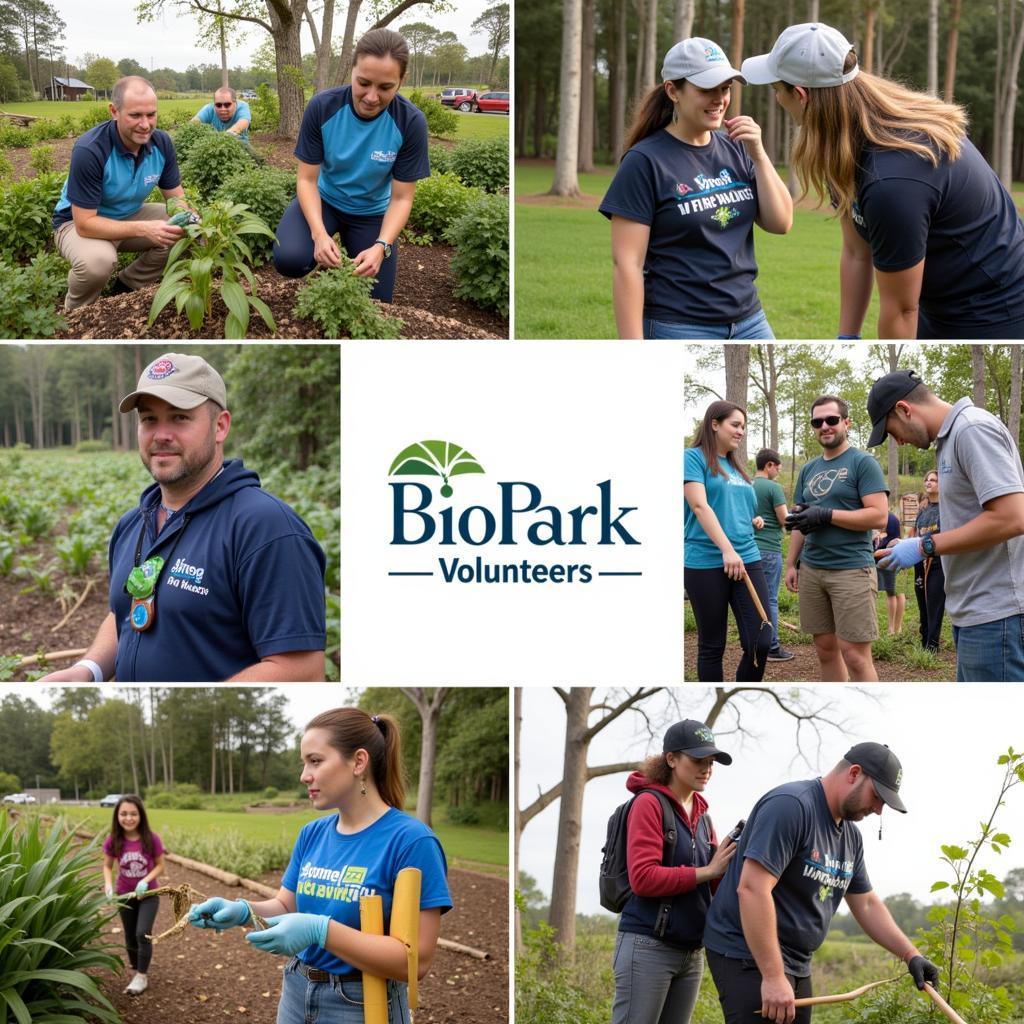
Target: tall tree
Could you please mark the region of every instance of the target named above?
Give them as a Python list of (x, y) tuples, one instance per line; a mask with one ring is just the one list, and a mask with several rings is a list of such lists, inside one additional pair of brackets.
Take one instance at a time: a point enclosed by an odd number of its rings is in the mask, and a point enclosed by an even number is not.
[(594, 158), (595, 128), (595, 0), (583, 0), (581, 33), (582, 39), (580, 117), (578, 171), (588, 173), (595, 171)]
[[(744, 46), (744, 30), (745, 0), (732, 0), (732, 11), (730, 61), (733, 67), (738, 68), (743, 60)], [(729, 110), (730, 116), (736, 116), (742, 113), (742, 85), (737, 81), (732, 85), (730, 106)]]
[(938, 95), (938, 63), (939, 31), (938, 27), (939, 19), (939, 0), (928, 0), (927, 59), (927, 91), (933, 95)]
[(90, 85), (96, 89), (98, 99), (100, 91), (109, 93), (113, 86), (120, 76), (119, 69), (110, 58), (100, 57), (92, 61), (85, 70), (86, 77)]
[[(746, 409), (747, 405), (747, 393), (750, 357), (750, 346), (742, 344), (730, 344), (724, 346), (726, 382), (726, 400)], [(747, 461), (747, 439), (745, 434), (736, 453), (741, 465), (745, 465)]]
[(970, 345), (972, 372), (972, 399), (974, 404), (980, 408), (986, 408), (985, 365), (985, 347), (979, 344)]
[(954, 100), (954, 90), (956, 75), (960, 24), (962, 9), (962, 0), (951, 0), (949, 14), (949, 25), (943, 98), (951, 104)]
[(694, 14), (694, 0), (676, 0), (675, 4), (673, 28), (673, 41), (679, 41), (692, 36), (692, 30)]
[(562, 0), (562, 35), (559, 104), (559, 127), (554, 178), (549, 194), (567, 197), (578, 197), (580, 193), (578, 178), (578, 161), (580, 94), (582, 67), (581, 59), (582, 23), (582, 0)]
[(415, 706), (421, 721), (421, 756), (417, 795), (416, 818), (431, 826), (435, 772), (438, 724), (445, 701), (451, 691), (447, 688), (439, 687), (434, 689), (414, 688), (402, 688), (402, 692)]
[(490, 55), (490, 67), (487, 78), (488, 82), (493, 84), (495, 69), (499, 56), (508, 44), (510, 31), (510, 8), (508, 3), (498, 3), (487, 8), (473, 21), (472, 27), (486, 35), (488, 40), (488, 48)]
[(426, 59), (438, 35), (437, 30), (431, 25), (425, 22), (411, 22), (399, 26), (398, 31), (406, 38), (410, 50), (411, 80), (418, 89), (422, 84), (423, 73)]

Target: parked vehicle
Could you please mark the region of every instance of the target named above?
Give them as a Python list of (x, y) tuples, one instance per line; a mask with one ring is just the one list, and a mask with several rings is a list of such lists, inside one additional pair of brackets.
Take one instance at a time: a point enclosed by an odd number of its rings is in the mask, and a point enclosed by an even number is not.
[(440, 100), (443, 105), (453, 107), (464, 112), (473, 111), (478, 95), (476, 90), (464, 88), (450, 88), (442, 91)]
[(253, 100), (257, 99), (257, 94), (255, 90), (248, 89), (242, 90), (239, 94), (239, 98), (246, 100)]
[(475, 109), (481, 112), (495, 112), (509, 114), (510, 108), (510, 93), (506, 91), (494, 91), (481, 94), (477, 97)]
[(124, 794), (107, 794), (99, 803), (99, 807), (115, 807)]
[(3, 803), (22, 804), (35, 804), (37, 801), (35, 797), (29, 794), (22, 792), (7, 795), (3, 797)]

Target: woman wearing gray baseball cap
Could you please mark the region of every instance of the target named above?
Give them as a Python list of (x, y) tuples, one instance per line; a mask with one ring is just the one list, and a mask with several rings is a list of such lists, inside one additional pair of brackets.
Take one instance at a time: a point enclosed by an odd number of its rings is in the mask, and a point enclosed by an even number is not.
[(758, 269), (754, 258), (753, 229), (755, 222), (767, 231), (784, 235), (792, 225), (792, 199), (765, 152), (758, 124), (746, 114), (725, 120), (733, 80), (745, 81), (713, 40), (696, 37), (677, 42), (666, 54), (661, 74), (663, 81), (640, 102), (626, 141), (627, 151), (599, 209), (612, 223), (613, 299), (620, 338), (669, 338), (772, 339), (772, 334), (754, 284)]
[(1010, 195), (966, 135), (967, 117), (963, 108), (860, 70), (853, 45), (837, 30), (819, 22), (790, 26), (780, 35), (770, 53), (745, 59), (741, 71), (750, 84), (772, 84), (779, 103), (800, 125), (792, 157), (805, 194), (812, 188), (835, 207), (842, 226), (839, 338), (859, 338), (875, 278), (880, 298), (878, 338), (1018, 338), (1024, 335), (1024, 231)]

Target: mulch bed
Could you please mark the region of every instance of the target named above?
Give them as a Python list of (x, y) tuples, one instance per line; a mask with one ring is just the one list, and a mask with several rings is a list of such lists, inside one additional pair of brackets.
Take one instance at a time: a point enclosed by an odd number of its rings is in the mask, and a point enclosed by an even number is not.
[[(228, 1019), (274, 1024), (285, 958), (255, 950), (244, 941), (242, 928), (220, 933), (192, 928), (155, 946), (147, 993), (135, 998), (122, 993), (130, 974), (100, 977), (101, 988), (120, 1013), (124, 1024), (187, 1024)], [(509, 1020), (508, 933), (509, 888), (507, 880), (453, 868), (448, 875), (455, 909), (442, 917), (441, 936), (488, 951), (492, 959), (481, 961), (438, 947), (429, 975), (420, 984), (420, 1007), (415, 1013), (417, 1024), (451, 1022), (462, 1024), (500, 1024)], [(170, 863), (161, 884), (177, 885), (186, 881), (203, 894), (260, 900), (264, 897), (242, 890), (227, 889), (209, 877)], [(170, 899), (161, 897), (155, 935), (173, 926)], [(108, 925), (108, 938), (124, 950), (119, 918)], [(280, 873), (260, 879), (275, 888), (280, 882)]]

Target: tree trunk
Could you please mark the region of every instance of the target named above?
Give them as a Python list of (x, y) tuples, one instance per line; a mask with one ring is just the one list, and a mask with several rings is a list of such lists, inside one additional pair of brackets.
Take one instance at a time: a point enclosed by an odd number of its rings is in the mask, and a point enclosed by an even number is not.
[(316, 65), (314, 81), (314, 92), (319, 92), (327, 88), (331, 81), (331, 73), (334, 0), (324, 0), (322, 27), (322, 31), (318, 31), (313, 17), (307, 6), (305, 16), (312, 38), (316, 55)]
[(437, 734), (437, 727), (444, 702), (450, 690), (439, 686), (432, 694), (421, 688), (403, 688), (401, 692), (414, 704), (420, 717), (422, 734), (421, 739), (421, 752), (417, 798), (416, 817), (427, 825), (431, 826), (431, 818), (435, 773)]
[[(520, 750), (522, 719), (522, 687), (515, 687), (513, 691), (514, 737), (513, 753), (514, 757), (514, 768), (513, 775), (514, 797), (513, 806), (514, 824), (513, 886), (518, 889), (520, 883), (519, 866), (520, 843), (522, 826), (521, 821), (520, 780), (521, 757)], [(514, 951), (518, 954), (522, 946), (522, 920), (517, 902), (514, 911)]]
[[(221, 88), (229, 88), (229, 80), (226, 39), (226, 32), (224, 18), (218, 19), (219, 41), (221, 60)], [(220, 0), (218, 0), (218, 10), (222, 9), (221, 8)]]
[(972, 379), (973, 385), (972, 398), (974, 405), (980, 408), (986, 408), (984, 346), (976, 344), (970, 345), (972, 364)]
[(962, 0), (951, 0), (949, 15), (949, 28), (943, 97), (946, 102), (953, 103), (956, 72), (959, 29), (962, 7)]
[[(750, 353), (749, 346), (745, 344), (725, 344), (724, 349), (726, 380), (725, 397), (727, 401), (732, 402), (745, 409), (747, 405), (747, 389)], [(747, 461), (746, 437), (744, 437), (736, 454), (740, 465), (745, 465)]]
[(595, 99), (595, 19), (594, 14), (595, 0), (582, 0), (582, 37), (580, 119), (578, 161), (578, 171), (589, 173), (594, 171)]
[[(1012, 187), (1012, 161), (1014, 126), (1019, 73), (1022, 56), (1024, 52), (1024, 15), (1019, 24), (1015, 27), (1012, 48), (1007, 58), (1004, 70), (1004, 85), (1001, 91), (1001, 104), (1002, 124), (995, 127), (1000, 141), (998, 170), (999, 176), (1005, 188), (1010, 191)], [(1011, 6), (1011, 11), (1015, 11), (1015, 6)]]
[(1022, 346), (1018, 344), (1010, 345), (1011, 351), (1011, 384), (1007, 425), (1015, 444), (1020, 448), (1020, 433), (1022, 386)]
[(581, 55), (582, 0), (563, 0), (561, 63), (560, 74), (559, 127), (554, 180), (548, 194), (566, 197), (578, 197), (580, 193), (577, 170), (579, 134)]
[(938, 36), (939, 0), (928, 0), (927, 66), (927, 91), (933, 95), (938, 95)]
[(614, 15), (616, 26), (614, 46), (614, 59), (610, 84), (610, 138), (613, 163), (617, 165), (622, 157), (624, 149), (627, 91), (628, 65), (627, 34), (627, 0), (614, 0)]
[(354, 33), (362, 0), (350, 0), (346, 15), (346, 23), (344, 33), (338, 73), (335, 79), (337, 85), (344, 85), (349, 77), (352, 61), (352, 56), (354, 48)]
[(290, 8), (268, 3), (268, 8), (275, 48), (275, 62), (280, 114), (278, 134), (282, 137), (290, 139), (297, 138), (305, 103), (301, 63), (300, 30), (302, 17), (306, 7), (306, 0), (294, 0)]
[[(743, 60), (744, 36), (745, 0), (732, 0), (732, 14), (730, 60), (731, 66), (738, 69)], [(728, 113), (731, 118), (742, 114), (742, 85), (737, 81), (732, 84), (730, 105)]]
[(657, 48), (658, 0), (648, 0), (646, 10), (646, 17), (647, 23), (644, 36), (645, 44), (643, 78), (641, 94), (645, 92), (659, 82), (659, 70)]
[(861, 56), (861, 69), (869, 73), (873, 71), (874, 64), (874, 50), (876, 17), (878, 4), (877, 0), (868, 0), (865, 6), (864, 44)]
[(674, 18), (673, 41), (678, 42), (691, 36), (694, 14), (694, 0), (676, 0)]

